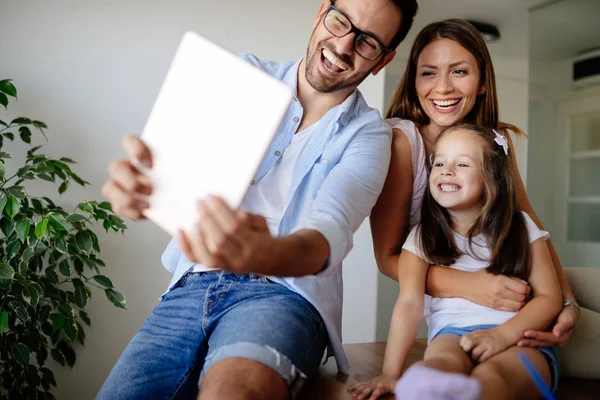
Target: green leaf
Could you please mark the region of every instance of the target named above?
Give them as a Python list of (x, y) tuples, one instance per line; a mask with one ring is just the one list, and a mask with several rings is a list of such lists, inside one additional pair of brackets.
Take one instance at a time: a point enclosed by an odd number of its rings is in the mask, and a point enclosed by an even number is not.
[(0, 335), (4, 333), (8, 327), (8, 322), (9, 315), (7, 311), (4, 310), (0, 312)]
[(5, 166), (4, 162), (0, 162), (0, 181), (4, 182), (5, 178)]
[(112, 207), (110, 202), (106, 201), (102, 201), (98, 206), (100, 208), (105, 210), (112, 211)]
[(5, 207), (7, 203), (7, 197), (5, 193), (1, 192), (0, 195), (0, 214), (1, 214)]
[(76, 286), (75, 289), (74, 297), (75, 303), (79, 308), (84, 308), (87, 304), (87, 293), (84, 287), (82, 286)]
[(12, 241), (6, 245), (6, 253), (5, 258), (9, 260), (13, 258), (16, 254), (17, 255), (21, 247), (21, 244), (17, 238), (16, 240)]
[(20, 125), (25, 124), (31, 124), (32, 122), (32, 120), (28, 118), (24, 117), (20, 117), (16, 118), (11, 121), (11, 124), (16, 124)]
[(20, 137), (22, 141), (28, 144), (31, 144), (31, 132), (29, 128), (25, 126), (21, 126), (19, 129), (19, 131)]
[(68, 163), (75, 164), (77, 163), (73, 160), (69, 158), (65, 157), (61, 157), (60, 160), (61, 161), (65, 163)]
[(6, 79), (4, 80), (0, 80), (0, 92), (4, 93), (12, 97), (17, 97), (17, 91), (14, 85), (12, 84), (10, 79)]
[(2, 218), (0, 221), (0, 229), (5, 236), (8, 237), (11, 235), (14, 230), (14, 224), (11, 220), (6, 218)]
[(12, 132), (7, 132), (3, 134), (4, 136), (5, 137), (12, 141), (13, 141), (15, 136), (14, 135)]
[(65, 259), (59, 263), (59, 269), (62, 275), (66, 277), (70, 277), (71, 273), (70, 265), (68, 261), (68, 260)]
[(67, 181), (62, 182), (58, 190), (59, 194), (62, 194), (68, 190), (69, 184), (70, 181), (66, 180)]
[(39, 213), (41, 214), (44, 212), (44, 208), (42, 204), (38, 199), (32, 198), (30, 199), (34, 209)]
[(51, 316), (52, 328), (56, 331), (60, 329), (64, 326), (65, 321), (65, 317), (61, 314), (53, 313)]
[(29, 248), (25, 249), (22, 255), (22, 261), (26, 263), (28, 263), (32, 256), (33, 256), (34, 252), (32, 248), (28, 247)]
[(15, 271), (14, 270), (11, 266), (3, 262), (0, 262), (0, 279), (12, 280), (14, 276)]
[(101, 285), (107, 288), (112, 288), (114, 287), (111, 281), (107, 276), (101, 275), (97, 275), (92, 278)]
[(30, 352), (26, 345), (25, 345), (21, 343), (17, 343), (12, 346), (12, 352), (13, 356), (19, 364), (25, 366), (29, 365), (30, 359)]
[(8, 98), (7, 97), (4, 93), (0, 93), (0, 104), (2, 105), (7, 109), (8, 102)]
[(38, 239), (42, 238), (46, 232), (48, 223), (48, 219), (49, 218), (45, 217), (37, 223), (35, 229), (35, 234)]
[(15, 197), (15, 198), (22, 199), (26, 196), (26, 190), (24, 187), (20, 186), (12, 186), (6, 190), (8, 194)]
[(24, 243), (29, 233), (31, 224), (30, 223), (27, 219), (26, 219), (19, 221), (16, 225), (16, 229), (19, 239)]
[(60, 311), (63, 316), (68, 319), (75, 319), (75, 315), (73, 309), (70, 304), (62, 303), (58, 305), (58, 311)]
[(79, 311), (79, 315), (81, 319), (86, 325), (91, 326), (91, 321), (88, 315), (85, 311), (81, 310)]
[(60, 231), (68, 231), (69, 227), (67, 222), (63, 216), (62, 214), (56, 213), (53, 212), (48, 215), (49, 219), (49, 221), (55, 229), (55, 230)]
[(77, 326), (75, 320), (69, 319), (67, 319), (63, 328), (65, 334), (69, 340), (73, 341), (77, 339), (78, 329), (77, 331)]
[(22, 303), (15, 301), (13, 301), (9, 303), (9, 307), (14, 311), (16, 315), (22, 322), (26, 322), (28, 320), (29, 316), (29, 315), (25, 307), (24, 307)]
[(94, 214), (94, 210), (93, 206), (86, 201), (85, 201), (78, 204), (78, 208), (83, 211), (90, 214)]
[(63, 236), (58, 236), (55, 242), (55, 248), (63, 254), (68, 252), (68, 247), (66, 242)]
[(78, 249), (82, 251), (82, 252), (89, 253), (92, 248), (93, 243), (91, 238), (88, 232), (86, 231), (79, 231), (75, 236), (75, 243)]
[(45, 272), (46, 277), (47, 277), (50, 282), (55, 284), (58, 283), (58, 275), (54, 269), (52, 268), (47, 268)]
[(109, 300), (116, 307), (126, 309), (126, 301), (123, 295), (120, 293), (114, 290), (110, 289), (106, 289), (105, 292), (106, 295)]
[(73, 214), (69, 214), (66, 219), (67, 222), (70, 223), (77, 222), (81, 221), (86, 220), (86, 217), (80, 214), (74, 213)]
[(41, 130), (46, 129), (48, 128), (46, 124), (44, 122), (36, 120), (33, 120), (32, 123), (33, 125), (41, 131)]
[(55, 361), (63, 366), (65, 365), (65, 359), (62, 353), (57, 349), (52, 349), (51, 351), (51, 355), (52, 357)]
[(5, 207), (5, 210), (8, 216), (12, 219), (19, 212), (20, 206), (19, 202), (18, 201), (15, 197), (9, 196), (8, 199), (7, 203)]
[(56, 381), (52, 371), (45, 367), (40, 369), (40, 371), (42, 375), (42, 379), (52, 386), (56, 387)]
[(40, 293), (33, 286), (29, 285), (28, 285), (23, 292), (23, 297), (25, 301), (35, 309), (37, 306), (39, 299)]

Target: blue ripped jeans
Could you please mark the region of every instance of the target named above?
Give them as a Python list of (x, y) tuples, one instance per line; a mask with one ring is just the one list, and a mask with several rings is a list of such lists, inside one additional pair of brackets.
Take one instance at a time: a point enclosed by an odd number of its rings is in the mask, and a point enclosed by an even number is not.
[(195, 399), (198, 392), (199, 378), (215, 363), (226, 358), (239, 357), (255, 360), (270, 367), (282, 376), (287, 383), (291, 396), (295, 395), (307, 377), (315, 373), (322, 359), (328, 341), (326, 329), (320, 315), (312, 305), (301, 296), (281, 284), (253, 275), (237, 275), (222, 271), (187, 274), (167, 293), (129, 344), (114, 367), (97, 396), (98, 399)]

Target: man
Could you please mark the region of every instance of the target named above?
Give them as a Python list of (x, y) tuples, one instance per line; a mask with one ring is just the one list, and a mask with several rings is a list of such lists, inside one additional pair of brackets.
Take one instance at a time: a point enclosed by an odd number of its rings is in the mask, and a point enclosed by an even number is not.
[[(102, 399), (175, 398), (193, 395), (200, 374), (200, 399), (284, 399), (296, 395), (306, 377), (315, 373), (327, 347), (335, 356), (340, 370), (345, 371), (349, 368), (341, 344), (342, 280), (341, 263), (352, 247), (352, 235), (370, 212), (383, 186), (390, 160), (391, 132), (376, 110), (369, 109), (357, 87), (368, 75), (377, 73), (394, 58), (396, 47), (407, 34), (417, 10), (416, 0), (336, 0), (321, 5), (305, 57), (296, 62), (278, 64), (261, 61), (250, 55), (243, 55), (247, 60), (290, 86), (296, 95), (240, 210), (232, 210), (220, 199), (211, 197), (200, 202), (196, 235), (181, 234), (172, 240), (162, 257), (163, 264), (174, 276), (167, 293), (126, 349), (97, 396)], [(112, 163), (103, 192), (119, 215), (136, 219), (143, 218), (142, 210), (148, 206), (144, 198), (151, 190), (148, 179), (135, 169), (133, 159), (151, 166), (151, 154), (138, 138), (127, 137), (124, 144), (130, 159)]]

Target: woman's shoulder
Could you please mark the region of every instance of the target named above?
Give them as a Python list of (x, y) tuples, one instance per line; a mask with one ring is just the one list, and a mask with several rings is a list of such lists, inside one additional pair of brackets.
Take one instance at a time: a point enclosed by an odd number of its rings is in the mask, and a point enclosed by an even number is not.
[(391, 118), (386, 120), (386, 123), (393, 129), (399, 129), (405, 132), (405, 133), (408, 131), (418, 133), (418, 129), (416, 125), (413, 121), (405, 119), (397, 118)]

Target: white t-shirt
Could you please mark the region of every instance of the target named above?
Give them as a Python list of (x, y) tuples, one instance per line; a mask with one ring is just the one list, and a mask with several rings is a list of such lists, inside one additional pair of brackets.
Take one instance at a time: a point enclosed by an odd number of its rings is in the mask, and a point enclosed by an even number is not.
[[(429, 309), (424, 312), (429, 329), (428, 336), (428, 342), (442, 329), (446, 327), (467, 327), (475, 325), (500, 325), (512, 318), (517, 313), (497, 310), (480, 305), (463, 298), (439, 298), (433, 297)], [(458, 248), (463, 254), (449, 267), (468, 272), (474, 272), (489, 267), (489, 261), (481, 261), (478, 257), (484, 260), (490, 260), (490, 249), (485, 242), (483, 236), (479, 235), (473, 238), (473, 253), (470, 251), (468, 239), (455, 232), (455, 242)], [(419, 233), (420, 225), (416, 225), (411, 231), (403, 246), (403, 250), (407, 250), (427, 261), (427, 259), (421, 250)], [(529, 235), (529, 242), (532, 243), (540, 238), (547, 239), (549, 236), (548, 232), (540, 230), (529, 216), (523, 211)]]
[[(318, 122), (310, 126), (295, 134), (279, 159), (263, 178), (251, 185), (243, 201), (241, 208), (249, 213), (263, 215), (267, 222), (271, 235), (278, 236), (279, 224), (289, 197), (288, 193), (291, 185), (293, 173), (300, 155), (305, 147), (309, 137), (318, 125)], [(193, 268), (193, 272), (205, 272), (217, 269), (205, 266), (201, 264), (196, 264)]]

